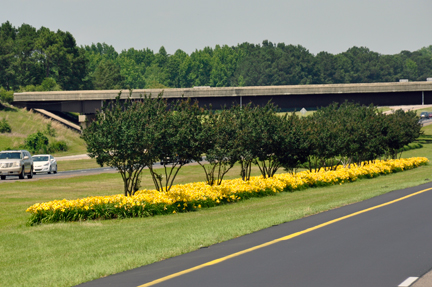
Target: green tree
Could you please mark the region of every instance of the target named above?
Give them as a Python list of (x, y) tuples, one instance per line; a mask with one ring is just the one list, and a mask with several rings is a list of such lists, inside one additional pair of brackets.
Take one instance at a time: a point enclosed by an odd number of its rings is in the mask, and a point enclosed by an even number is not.
[(14, 92), (12, 91), (8, 91), (6, 90), (2, 87), (0, 87), (0, 101), (3, 103), (9, 103), (9, 104), (13, 102), (13, 96)]
[(14, 42), (16, 37), (16, 29), (7, 21), (0, 26), (0, 86), (4, 87), (7, 91), (13, 89), (17, 86), (16, 75), (16, 71), (14, 70), (15, 60)]
[(117, 63), (112, 60), (104, 59), (98, 65), (94, 73), (93, 78), (93, 84), (94, 88), (98, 90), (121, 89), (124, 87), (124, 79), (121, 74), (120, 67)]
[(202, 158), (208, 138), (203, 136), (203, 126), (202, 122), (206, 117), (207, 113), (206, 110), (199, 107), (197, 102), (192, 104), (189, 100), (182, 100), (172, 104), (171, 108), (157, 118), (158, 132), (157, 144), (148, 152), (161, 160), (164, 169), (155, 169), (152, 163), (149, 163), (149, 169), (153, 179), (156, 189), (162, 191), (166, 191), (170, 190), (179, 171), (184, 165), (191, 161), (201, 162)]
[(241, 53), (238, 53), (242, 50), (235, 50), (225, 45), (222, 47), (216, 44), (212, 57), (211, 66), (212, 70), (211, 70), (209, 82), (210, 86), (217, 87), (224, 87), (231, 86), (231, 81), (237, 68), (238, 62), (240, 58)]
[(213, 49), (209, 47), (206, 47), (202, 50), (197, 50), (190, 54), (191, 62), (191, 68), (190, 72), (188, 76), (188, 80), (190, 81), (191, 86), (206, 86), (210, 85), (210, 77), (212, 68), (211, 64), (213, 52)]
[(279, 117), (276, 113), (276, 107), (269, 102), (265, 107), (256, 107), (251, 111), (252, 113), (248, 125), (250, 125), (250, 136), (253, 144), (250, 146), (254, 160), (252, 162), (258, 166), (263, 178), (272, 177), (282, 165), (279, 159), (281, 149), (285, 139), (282, 136), (282, 131), (284, 118)]
[(189, 72), (183, 70), (186, 68), (183, 64), (187, 59), (190, 61), (190, 57), (183, 51), (179, 49), (173, 54), (175, 55), (170, 56), (167, 65), (167, 73), (169, 78), (168, 82), (170, 87), (180, 88), (181, 87), (189, 87), (188, 84), (182, 85), (187, 82), (187, 77)]
[(155, 99), (145, 96), (138, 100), (125, 99), (124, 101), (120, 99), (121, 92), (114, 102), (105, 103), (101, 111), (97, 111), (95, 120), (90, 122), (87, 128), (83, 130), (82, 138), (84, 139), (87, 145), (87, 151), (92, 158), (96, 158), (97, 163), (102, 166), (106, 165), (117, 168), (123, 180), (125, 196), (134, 194), (139, 189), (139, 178), (142, 171), (146, 166), (150, 167), (157, 159), (156, 154), (154, 150), (160, 142), (159, 119), (166, 111), (167, 104), (159, 97)]
[[(308, 127), (307, 122), (307, 118), (300, 118), (294, 113), (288, 113), (281, 117), (280, 118), (280, 123), (276, 128), (276, 135), (273, 135), (270, 144), (274, 146), (273, 150), (274, 156), (270, 154), (267, 156), (270, 158), (275, 157), (275, 162), (274, 167), (282, 167), (289, 172), (295, 172), (298, 167), (303, 163), (306, 162), (310, 153), (310, 137), (307, 130)], [(269, 173), (272, 177), (277, 169), (273, 168), (273, 174)]]
[(141, 89), (145, 88), (146, 84), (145, 78), (144, 76), (145, 72), (145, 68), (136, 63), (133, 59), (120, 55), (117, 60), (120, 66), (120, 73), (124, 81), (123, 81), (125, 86), (132, 89)]
[(254, 113), (257, 107), (253, 107), (250, 103), (241, 107), (238, 105), (233, 105), (230, 110), (236, 120), (235, 122), (235, 126), (237, 129), (237, 137), (235, 138), (235, 142), (233, 146), (236, 156), (241, 168), (240, 175), (244, 181), (248, 181), (250, 179), (251, 171), (252, 164), (256, 157), (256, 154), (254, 154), (254, 148), (253, 148), (256, 143), (256, 138), (253, 137), (258, 134), (254, 132), (252, 123), (254, 118)]
[(16, 64), (14, 68), (16, 71), (16, 78), (18, 86), (26, 86), (31, 85), (35, 86), (41, 83), (44, 77), (44, 72), (43, 68), (41, 64), (38, 60), (35, 52), (35, 44), (38, 36), (35, 28), (27, 24), (22, 24), (17, 30), (17, 35), (15, 41), (15, 46)]
[(199, 161), (198, 162), (204, 170), (207, 184), (212, 185), (216, 184), (220, 185), (226, 173), (234, 166), (238, 159), (237, 148), (236, 150), (237, 134), (237, 121), (234, 115), (231, 111), (224, 108), (222, 111), (210, 113), (202, 121), (203, 126), (202, 133), (198, 136), (202, 138), (203, 149), (206, 156), (205, 159), (207, 163)]
[(398, 151), (406, 145), (415, 141), (422, 133), (421, 129), (422, 125), (419, 121), (418, 115), (413, 111), (404, 111), (400, 109), (395, 111), (394, 113), (390, 114), (385, 117), (385, 127), (386, 131), (385, 138), (385, 145), (388, 150), (388, 156), (392, 158), (397, 158)]

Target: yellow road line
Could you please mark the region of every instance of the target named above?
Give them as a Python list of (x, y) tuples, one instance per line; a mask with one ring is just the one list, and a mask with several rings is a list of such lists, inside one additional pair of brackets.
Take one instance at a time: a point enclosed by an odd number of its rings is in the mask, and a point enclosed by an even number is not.
[(270, 245), (296, 237), (301, 235), (318, 229), (332, 224), (357, 215), (395, 203), (414, 196), (423, 193), (427, 191), (432, 190), (432, 188), (428, 188), (394, 200), (369, 208), (326, 222), (304, 230), (267, 242), (244, 250), (239, 252), (234, 253), (230, 255), (213, 260), (208, 262), (185, 270), (172, 274), (139, 286), (137, 287), (145, 287), (154, 285), (168, 280), (191, 272), (197, 270), (220, 263), (224, 261), (238, 256)]

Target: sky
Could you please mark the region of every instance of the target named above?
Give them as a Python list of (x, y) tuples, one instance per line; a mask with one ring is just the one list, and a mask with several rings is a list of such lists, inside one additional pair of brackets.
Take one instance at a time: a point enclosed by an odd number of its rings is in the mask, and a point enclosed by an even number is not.
[(314, 54), (324, 51), (334, 54), (341, 53), (354, 46), (363, 46), (381, 54), (397, 54), (403, 50), (414, 51), (426, 46), (432, 45), (432, 0), (261, 0), (220, 0), (216, 1), (196, 0), (121, 0), (0, 0), (0, 24), (9, 21), (13, 26), (18, 27), (25, 23), (39, 29), (42, 25), (53, 31), (61, 30), (71, 32), (79, 46), (100, 42), (110, 44), (119, 52), (130, 48), (141, 49), (148, 48), (157, 53), (162, 45), (172, 55), (178, 48), (189, 54), (208, 46), (213, 48), (217, 45), (235, 46), (243, 42), (261, 44), (264, 39), (274, 43), (282, 43), (303, 46)]

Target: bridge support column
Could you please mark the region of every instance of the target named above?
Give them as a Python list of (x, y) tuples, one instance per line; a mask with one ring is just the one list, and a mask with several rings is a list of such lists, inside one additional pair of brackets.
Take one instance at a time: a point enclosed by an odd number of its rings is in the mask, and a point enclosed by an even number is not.
[(79, 119), (80, 127), (81, 125), (82, 129), (85, 129), (87, 127), (88, 123), (95, 119), (95, 114), (87, 114), (85, 115), (79, 115)]

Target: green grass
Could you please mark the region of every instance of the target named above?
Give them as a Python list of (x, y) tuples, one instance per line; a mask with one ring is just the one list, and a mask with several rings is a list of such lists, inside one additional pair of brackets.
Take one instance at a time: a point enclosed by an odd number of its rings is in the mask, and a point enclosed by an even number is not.
[(419, 115), (423, 112), (432, 112), (432, 108), (431, 107), (427, 107), (429, 108), (425, 108), (416, 110), (414, 111), (418, 114), (416, 115)]
[[(418, 185), (432, 180), (432, 164), (404, 172), (332, 187), (315, 188), (263, 198), (256, 198), (237, 203), (189, 213), (133, 219), (48, 224), (31, 227), (25, 225), (28, 215), (24, 210), (33, 203), (63, 198), (72, 199), (93, 195), (108, 195), (122, 192), (122, 183), (119, 174), (106, 174), (59, 179), (47, 179), (31, 181), (9, 181), (0, 183), (0, 286), (70, 286), (154, 262), (191, 251), (278, 224), (383, 194), (392, 190)], [(179, 175), (177, 183), (181, 183), (204, 180), (200, 166), (187, 166)], [(432, 158), (432, 144), (424, 144), (424, 148), (404, 152), (403, 157), (422, 156)], [(142, 188), (153, 188), (148, 174), (144, 174), (142, 184)], [(239, 170), (237, 166), (226, 178), (237, 178)]]
[(57, 161), (58, 167), (58, 171), (66, 171), (84, 169), (97, 168), (101, 166), (97, 164), (95, 159), (83, 159), (81, 160), (69, 160)]
[(69, 150), (65, 152), (59, 152), (52, 154), (55, 156), (65, 156), (69, 155), (82, 154), (86, 153), (86, 149), (85, 142), (80, 137), (79, 133), (67, 128), (59, 123), (48, 119), (37, 113), (23, 109), (13, 108), (9, 108), (0, 110), (0, 120), (6, 118), (12, 129), (12, 133), (6, 133), (0, 134), (0, 150), (3, 150), (7, 148), (18, 149), (24, 144), (24, 141), (28, 135), (35, 133), (38, 131), (45, 131), (48, 123), (51, 122), (52, 126), (55, 130), (57, 135), (55, 137), (47, 136), (50, 142), (62, 140), (65, 141), (69, 148)]
[(378, 109), (379, 111), (384, 112), (391, 110), (388, 106), (381, 106), (383, 107), (378, 107)]

